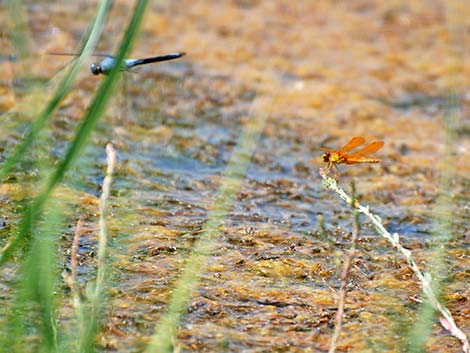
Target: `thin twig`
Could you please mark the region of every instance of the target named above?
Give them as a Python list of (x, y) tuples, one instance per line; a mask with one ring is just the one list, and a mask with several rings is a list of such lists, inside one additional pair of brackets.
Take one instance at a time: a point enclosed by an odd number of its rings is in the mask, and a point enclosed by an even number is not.
[(110, 192), (110, 188), (116, 159), (116, 153), (111, 143), (108, 143), (106, 147), (107, 159), (107, 172), (103, 182), (102, 191), (100, 198), (99, 210), (100, 214), (99, 223), (99, 238), (97, 260), (98, 261), (97, 268), (97, 275), (95, 293), (95, 299), (99, 298), (102, 292), (104, 282), (105, 274), (106, 257), (108, 237), (107, 232), (107, 222), (106, 224), (107, 211), (106, 207)]
[(356, 242), (359, 236), (360, 226), (358, 214), (357, 210), (355, 209), (353, 205), (356, 199), (354, 196), (355, 194), (355, 188), (352, 182), (352, 196), (351, 208), (353, 213), (354, 223), (354, 228), (351, 239), (351, 247), (346, 253), (345, 261), (343, 267), (341, 277), (341, 284), (339, 293), (338, 298), (338, 310), (335, 319), (335, 329), (333, 335), (331, 339), (330, 346), (328, 353), (335, 353), (337, 346), (337, 341), (341, 334), (342, 330), (342, 324), (347, 293), (346, 287), (347, 287), (350, 270), (352, 261), (355, 255), (356, 249)]
[(470, 353), (470, 347), (469, 340), (465, 333), (457, 326), (450, 311), (439, 301), (432, 287), (432, 279), (429, 273), (421, 272), (418, 265), (412, 256), (411, 251), (403, 247), (400, 243), (400, 237), (398, 233), (391, 234), (385, 227), (382, 222), (380, 217), (370, 212), (369, 207), (365, 207), (346, 193), (343, 189), (339, 188), (336, 180), (328, 176), (324, 169), (320, 167), (320, 174), (323, 179), (323, 186), (334, 191), (345, 201), (353, 207), (359, 212), (365, 215), (371, 220), (379, 234), (391, 243), (391, 245), (401, 253), (406, 259), (410, 267), (420, 281), (423, 291), (432, 307), (441, 314), (440, 322), (443, 327), (462, 342), (462, 348), (464, 353)]
[(107, 170), (106, 175), (103, 181), (102, 192), (100, 197), (99, 210), (100, 215), (99, 222), (99, 235), (97, 255), (97, 274), (94, 291), (91, 293), (89, 310), (85, 311), (81, 310), (80, 322), (83, 323), (82, 334), (79, 351), (87, 351), (91, 348), (88, 347), (93, 340), (94, 335), (98, 322), (98, 312), (99, 312), (105, 285), (106, 263), (108, 238), (106, 221), (107, 217), (107, 206), (116, 158), (116, 154), (111, 142), (106, 146), (107, 162)]
[(77, 223), (73, 240), (72, 244), (71, 255), (71, 275), (69, 279), (68, 283), (70, 287), (72, 295), (74, 307), (79, 310), (80, 305), (81, 301), (80, 296), (80, 292), (78, 286), (78, 278), (77, 273), (78, 263), (77, 258), (78, 260), (78, 251), (80, 240), (81, 235), (83, 231), (83, 223), (84, 225), (83, 217), (80, 217)]

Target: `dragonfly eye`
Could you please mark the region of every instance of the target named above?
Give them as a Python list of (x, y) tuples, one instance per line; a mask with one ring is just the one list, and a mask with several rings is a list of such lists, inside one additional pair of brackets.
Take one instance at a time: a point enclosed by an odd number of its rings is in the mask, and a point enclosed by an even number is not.
[(327, 163), (331, 161), (330, 160), (331, 154), (328, 152), (327, 152), (323, 154), (322, 157), (323, 162)]
[(93, 75), (98, 75), (102, 73), (102, 69), (100, 65), (95, 63), (93, 63), (90, 65), (90, 69)]

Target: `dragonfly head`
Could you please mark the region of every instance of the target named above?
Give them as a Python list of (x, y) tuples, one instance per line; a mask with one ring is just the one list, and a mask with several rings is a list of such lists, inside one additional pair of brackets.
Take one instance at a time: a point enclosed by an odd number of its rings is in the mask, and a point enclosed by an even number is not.
[(322, 155), (321, 159), (322, 157), (323, 162), (328, 163), (331, 161), (331, 153), (327, 152), (326, 152)]
[(97, 63), (93, 63), (90, 65), (90, 69), (93, 75), (98, 75), (103, 73), (101, 65)]

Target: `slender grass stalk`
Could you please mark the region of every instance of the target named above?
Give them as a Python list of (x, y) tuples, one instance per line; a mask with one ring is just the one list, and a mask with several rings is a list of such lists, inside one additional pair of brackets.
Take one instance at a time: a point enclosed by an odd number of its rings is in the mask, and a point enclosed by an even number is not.
[(192, 294), (197, 288), (201, 275), (204, 271), (207, 259), (211, 254), (216, 241), (220, 236), (224, 222), (234, 201), (235, 196), (240, 189), (248, 166), (265, 124), (265, 115), (252, 115), (253, 119), (245, 125), (239, 138), (221, 181), (213, 206), (210, 210), (203, 230), (191, 253), (182, 269), (182, 274), (176, 283), (169, 302), (167, 310), (156, 327), (155, 333), (145, 351), (146, 353), (154, 352), (165, 353), (174, 351), (174, 344), (177, 334), (177, 330), (190, 302)]
[(19, 227), (19, 231), (15, 238), (3, 248), (0, 254), (0, 265), (6, 262), (16, 249), (25, 241), (29, 239), (32, 227), (46, 201), (55, 187), (60, 182), (83, 148), (90, 135), (101, 116), (109, 100), (119, 74), (121, 64), (129, 51), (132, 43), (136, 36), (148, 0), (140, 0), (137, 3), (132, 17), (123, 39), (120, 49), (116, 58), (116, 64), (109, 74), (104, 80), (79, 127), (74, 139), (68, 149), (64, 157), (52, 173), (43, 189), (27, 209), (24, 214)]
[(65, 336), (61, 343), (60, 351), (69, 351), (73, 349), (79, 350), (82, 335), (77, 333), (76, 327), (80, 333), (85, 331), (84, 327), (86, 322), (86, 311), (84, 308), (83, 297), (81, 294), (81, 290), (78, 279), (78, 271), (79, 263), (78, 263), (80, 240), (83, 232), (84, 222), (84, 217), (80, 217), (77, 222), (72, 243), (70, 263), (71, 271), (70, 275), (65, 275), (65, 281), (69, 287), (71, 292), (72, 305), (75, 312), (74, 322), (70, 325), (73, 327), (73, 334), (63, 335)]
[[(21, 265), (18, 276), (18, 284), (7, 311), (5, 328), (0, 339), (0, 352), (26, 352), (26, 347), (37, 346), (37, 351), (44, 352), (55, 352), (59, 344), (56, 308), (57, 300), (56, 296), (59, 271), (57, 266), (56, 235), (57, 229), (62, 229), (64, 222), (64, 215), (68, 207), (64, 202), (51, 197), (45, 206), (46, 211), (43, 218), (34, 229), (34, 238), (24, 260)], [(32, 323), (37, 331), (40, 338), (39, 343), (30, 342)]]
[(98, 326), (98, 317), (105, 287), (106, 263), (108, 237), (106, 217), (107, 219), (107, 204), (109, 197), (111, 185), (116, 159), (116, 154), (112, 144), (106, 145), (107, 161), (107, 172), (103, 182), (102, 191), (99, 208), (100, 215), (99, 222), (99, 233), (97, 275), (95, 286), (90, 303), (90, 309), (88, 314), (84, 317), (79, 317), (79, 321), (85, 319), (83, 323), (84, 327), (80, 341), (80, 352), (89, 352), (93, 351), (93, 345), (94, 339)]
[(108, 143), (106, 147), (107, 161), (107, 169), (106, 176), (103, 182), (102, 191), (99, 208), (100, 213), (99, 228), (98, 261), (98, 268), (95, 292), (95, 298), (99, 299), (101, 296), (105, 282), (106, 264), (107, 244), (108, 240), (107, 229), (107, 205), (110, 193), (111, 183), (116, 161), (116, 152), (112, 144)]
[(22, 158), (45, 125), (61, 102), (70, 91), (74, 82), (86, 59), (93, 51), (102, 33), (105, 24), (106, 16), (112, 3), (112, 0), (102, 0), (99, 4), (94, 22), (87, 34), (83, 48), (80, 55), (71, 67), (68, 73), (59, 84), (52, 98), (46, 106), (34, 120), (20, 143), (16, 146), (14, 150), (6, 159), (0, 169), (0, 180), (4, 178), (18, 162)]
[[(454, 202), (449, 196), (452, 192), (452, 183), (456, 176), (456, 166), (453, 148), (458, 137), (458, 132), (463, 118), (461, 97), (468, 88), (470, 81), (467, 74), (466, 82), (462, 82), (462, 72), (455, 70), (449, 75), (452, 82), (452, 87), (446, 98), (442, 123), (443, 130), (445, 134), (445, 149), (438, 166), (439, 177), (438, 182), (439, 195), (435, 204), (433, 225), (432, 229), (436, 242), (433, 247), (430, 266), (432, 273), (435, 294), (440, 296), (442, 280), (448, 276), (445, 260), (449, 241), (453, 238), (452, 225)], [(446, 25), (451, 38), (450, 56), (453, 60), (455, 67), (469, 67), (470, 39), (468, 30), (470, 23), (470, 7), (468, 2), (450, 1), (445, 3), (445, 9)], [(433, 307), (424, 303), (420, 309), (418, 317), (410, 333), (410, 343), (408, 349), (411, 353), (417, 353), (423, 351), (423, 347), (432, 331), (432, 326), (435, 320)], [(441, 315), (440, 319), (441, 325), (462, 341), (464, 353), (470, 351), (468, 340), (463, 332), (455, 329), (454, 324)]]
[(26, 273), (24, 277), (27, 286), (32, 286), (29, 290), (38, 306), (38, 310), (40, 317), (40, 330), (41, 336), (40, 351), (45, 352), (52, 352), (57, 350), (58, 344), (57, 332), (58, 328), (56, 308), (57, 299), (55, 294), (57, 290), (57, 282), (59, 273), (57, 264), (56, 233), (59, 226), (64, 226), (64, 212), (66, 208), (61, 201), (50, 198), (47, 206), (48, 214), (43, 221), (44, 225), (38, 229), (43, 234), (35, 234), (30, 253), (25, 264)]
[(82, 236), (84, 220), (81, 216), (77, 223), (72, 244), (71, 253), (71, 273), (69, 277), (67, 277), (67, 282), (70, 288), (72, 295), (73, 305), (76, 311), (77, 318), (80, 318), (81, 311), (81, 299), (80, 290), (78, 286), (78, 260), (78, 253), (81, 235)]
[(23, 7), (23, 1), (19, 0), (6, 0), (6, 6), (9, 16), (9, 18), (12, 23), (12, 28), (10, 28), (9, 33), (11, 35), (13, 44), (17, 53), (13, 54), (22, 59), (26, 58), (29, 54), (31, 50), (31, 38), (27, 23), (27, 14)]
[(440, 321), (444, 328), (461, 341), (464, 352), (469, 353), (469, 339), (465, 334), (456, 324), (449, 310), (440, 302), (436, 294), (432, 276), (428, 273), (423, 273), (414, 259), (410, 250), (403, 247), (400, 243), (400, 237), (398, 233), (391, 234), (384, 226), (379, 216), (374, 214), (370, 211), (368, 206), (362, 206), (356, 199), (353, 203), (353, 198), (342, 189), (338, 185), (336, 180), (328, 176), (326, 171), (322, 167), (319, 172), (323, 179), (323, 186), (336, 192), (342, 200), (353, 206), (358, 212), (363, 214), (369, 218), (374, 225), (378, 234), (385, 238), (397, 250), (406, 258), (408, 264), (415, 274), (421, 284), (423, 292), (427, 298), (429, 304), (432, 308), (440, 313), (441, 317)]
[(103, 181), (102, 190), (99, 207), (99, 232), (98, 255), (97, 276), (93, 291), (89, 297), (90, 301), (87, 305), (81, 295), (77, 277), (78, 263), (77, 261), (80, 238), (83, 231), (83, 217), (77, 223), (75, 234), (73, 239), (71, 255), (71, 275), (66, 279), (72, 293), (73, 305), (75, 309), (77, 324), (80, 328), (80, 335), (74, 338), (78, 340), (79, 351), (82, 352), (92, 351), (93, 342), (98, 326), (98, 314), (100, 310), (100, 306), (103, 300), (103, 295), (106, 284), (105, 280), (106, 276), (106, 265), (108, 236), (107, 227), (107, 207), (116, 160), (116, 153), (111, 143), (106, 146), (107, 160), (107, 168), (106, 175)]
[(330, 347), (328, 353), (336, 353), (337, 343), (342, 331), (342, 324), (347, 293), (346, 288), (347, 287), (351, 264), (356, 252), (356, 243), (359, 236), (360, 228), (359, 212), (357, 210), (354, 206), (356, 199), (355, 187), (354, 183), (351, 183), (351, 209), (353, 216), (354, 224), (354, 228), (351, 239), (351, 246), (346, 254), (341, 276), (341, 284), (338, 299), (338, 310), (335, 319), (335, 329), (330, 343)]
[[(448, 197), (451, 186), (450, 184), (455, 172), (452, 166), (455, 165), (452, 161), (453, 158), (449, 149), (451, 143), (447, 142), (447, 151), (442, 159), (446, 161), (445, 168), (439, 168), (440, 177), (438, 183), (440, 192), (440, 196), (437, 198), (433, 213), (432, 231), (434, 243), (428, 266), (430, 272), (429, 277), (433, 279), (430, 285), (436, 298), (440, 297), (442, 290), (442, 282), (448, 275), (445, 260), (445, 255), (447, 251), (449, 242), (452, 238), (452, 231), (451, 226), (453, 201)], [(409, 333), (409, 343), (407, 350), (411, 353), (419, 353), (424, 350), (424, 346), (432, 332), (432, 326), (436, 319), (435, 313), (436, 307), (431, 303), (424, 302), (421, 306), (414, 323)], [(451, 322), (448, 331), (453, 332), (456, 337), (460, 335), (457, 331), (452, 329), (453, 326)], [(447, 321), (448, 319), (441, 315), (441, 324), (443, 319)]]

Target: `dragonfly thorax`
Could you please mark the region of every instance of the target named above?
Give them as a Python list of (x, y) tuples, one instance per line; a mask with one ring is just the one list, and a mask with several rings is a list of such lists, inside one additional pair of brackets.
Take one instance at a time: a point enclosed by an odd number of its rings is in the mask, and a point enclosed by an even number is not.
[(345, 162), (345, 159), (341, 154), (333, 152), (327, 152), (322, 155), (323, 162), (327, 163), (340, 164)]

